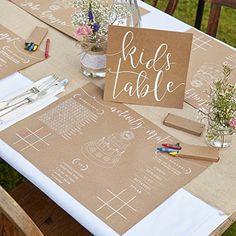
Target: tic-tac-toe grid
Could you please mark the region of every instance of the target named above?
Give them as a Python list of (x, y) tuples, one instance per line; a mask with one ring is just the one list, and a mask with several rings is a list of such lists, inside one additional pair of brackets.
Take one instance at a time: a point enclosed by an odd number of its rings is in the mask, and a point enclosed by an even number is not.
[[(128, 189), (124, 189), (117, 194), (113, 193), (111, 190), (107, 189), (106, 190), (109, 194), (109, 198), (105, 200), (98, 196), (97, 195), (97, 199), (103, 204), (95, 210), (98, 212), (106, 208), (107, 208), (111, 211), (105, 216), (106, 221), (107, 220), (113, 216), (117, 215), (118, 216), (125, 220), (127, 220), (127, 216), (122, 212), (120, 211), (123, 210), (125, 208), (130, 211), (136, 212), (137, 211), (131, 204), (136, 197), (136, 196), (129, 197), (128, 199), (125, 199), (124, 195), (127, 190)], [(115, 200), (117, 204), (117, 200), (118, 201), (120, 205), (119, 207), (115, 206)]]
[(200, 36), (193, 36), (193, 40), (192, 45), (193, 43), (192, 47), (192, 51), (197, 51), (195, 50), (200, 49), (204, 51), (207, 51), (208, 48), (213, 46), (209, 43), (212, 41), (208, 36), (202, 35)]
[(41, 127), (35, 130), (34, 131), (27, 127), (25, 131), (20, 133), (16, 133), (16, 137), (17, 139), (13, 144), (14, 146), (18, 146), (21, 152), (22, 151), (32, 148), (30, 149), (40, 152), (39, 144), (42, 145), (42, 144), (48, 146), (50, 145), (47, 140), (48, 137), (52, 135), (52, 133), (44, 132), (44, 127)]

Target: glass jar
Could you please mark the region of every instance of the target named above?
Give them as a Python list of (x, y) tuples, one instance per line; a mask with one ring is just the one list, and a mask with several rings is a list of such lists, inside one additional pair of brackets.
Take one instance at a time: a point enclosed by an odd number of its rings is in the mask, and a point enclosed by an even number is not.
[(139, 9), (139, 7), (137, 3), (137, 0), (114, 0), (114, 3), (123, 4), (129, 10), (130, 14), (129, 14), (124, 21), (115, 23), (117, 25), (121, 25), (131, 27), (136, 27), (140, 28), (141, 26), (141, 15)]
[(87, 77), (92, 78), (97, 78), (97, 79), (106, 77), (105, 76), (106, 62), (106, 55), (107, 41), (108, 40), (104, 39), (97, 42), (89, 39), (87, 41), (83, 42), (84, 43), (80, 45), (82, 50), (80, 54), (81, 70), (83, 74)]
[(209, 125), (208, 129), (207, 130), (205, 138), (208, 145), (218, 148), (226, 148), (230, 146), (231, 144), (232, 138), (234, 133), (234, 129), (231, 127), (220, 127)]
[[(106, 68), (106, 58), (107, 40), (107, 36), (100, 38), (96, 39), (91, 37), (86, 37), (86, 40), (80, 42), (81, 48), (80, 58), (81, 66), (81, 70), (83, 74), (87, 77), (92, 78), (104, 78), (106, 74), (105, 72)], [(141, 18), (138, 5), (136, 0), (114, 0), (112, 4), (121, 4), (127, 9), (129, 14), (123, 14), (122, 16), (112, 15), (110, 20), (112, 25), (119, 25), (133, 27), (141, 27)]]

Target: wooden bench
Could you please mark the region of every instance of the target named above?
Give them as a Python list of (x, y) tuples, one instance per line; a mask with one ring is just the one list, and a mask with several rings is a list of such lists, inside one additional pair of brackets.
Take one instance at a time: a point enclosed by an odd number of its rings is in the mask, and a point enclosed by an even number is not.
[(73, 236), (77, 235), (82, 236), (87, 236), (91, 235), (89, 232), (57, 205), (38, 189), (33, 185), (29, 182), (25, 182), (17, 186), (9, 195), (0, 185), (0, 236), (16, 236), (20, 235), (31, 236), (40, 236), (45, 235), (56, 236), (60, 235), (69, 236)]

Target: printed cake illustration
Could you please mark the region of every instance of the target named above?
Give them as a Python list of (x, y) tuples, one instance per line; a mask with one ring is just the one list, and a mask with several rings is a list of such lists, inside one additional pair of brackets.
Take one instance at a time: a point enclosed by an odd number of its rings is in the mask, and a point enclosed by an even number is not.
[(223, 75), (221, 66), (216, 65), (204, 64), (199, 68), (194, 76), (194, 80), (190, 82), (193, 87), (201, 87), (207, 85), (211, 86), (212, 84), (215, 80), (219, 80), (223, 78)]
[(105, 168), (111, 168), (115, 166), (119, 161), (121, 157), (125, 152), (127, 148), (130, 144), (133, 139), (134, 139), (134, 135), (133, 132), (129, 131), (125, 131), (120, 133), (115, 133), (110, 136), (103, 137), (97, 140), (88, 142), (82, 146), (82, 151), (83, 155), (99, 166)]

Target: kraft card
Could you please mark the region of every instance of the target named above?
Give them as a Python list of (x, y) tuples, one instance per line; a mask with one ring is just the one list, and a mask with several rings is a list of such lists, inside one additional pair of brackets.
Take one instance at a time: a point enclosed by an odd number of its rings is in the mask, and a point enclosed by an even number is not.
[(184, 97), (192, 39), (192, 34), (174, 32), (148, 29), (143, 29), (115, 26), (109, 26), (107, 57), (107, 66), (105, 82), (104, 96), (104, 100), (108, 101), (157, 106), (179, 108), (183, 108)]
[(213, 162), (218, 162), (219, 160), (219, 150), (216, 148), (211, 147), (207, 146), (192, 145), (188, 144), (180, 143), (180, 145), (182, 149), (178, 152), (177, 156), (183, 158), (187, 158), (197, 160), (201, 160)]
[(179, 141), (134, 111), (123, 104), (106, 102), (102, 100), (103, 91), (94, 84), (90, 83), (63, 97), (51, 105), (1, 132), (0, 138), (7, 143), (79, 202), (87, 208), (119, 234), (123, 234), (125, 232), (145, 217), (175, 192), (201, 173), (212, 163), (209, 162), (175, 157), (155, 151), (163, 143), (175, 143)]
[(32, 33), (31, 33), (29, 37), (26, 41), (26, 43), (33, 43), (37, 45), (40, 45), (43, 40), (48, 32), (48, 29), (43, 27), (36, 26)]
[(38, 49), (37, 52), (29, 52), (25, 50), (24, 51), (25, 44), (25, 40), (24, 40), (20, 37), (0, 24), (0, 79), (1, 79), (13, 73), (30, 66), (45, 59), (44, 57), (44, 53)]
[[(75, 27), (71, 24), (72, 19), (72, 15), (78, 10), (74, 8), (73, 2), (74, 4), (74, 0), (19, 0), (11, 0), (11, 2), (12, 2), (18, 6), (34, 16), (44, 22), (60, 31), (69, 36), (75, 39), (76, 39), (75, 34), (74, 36)], [(144, 15), (150, 12), (140, 7), (140, 15)], [(109, 3), (112, 0), (108, 0)]]
[(215, 80), (223, 79), (223, 69), (222, 65), (225, 63), (229, 65), (232, 68), (234, 68), (229, 78), (229, 82), (236, 83), (236, 50), (233, 48), (224, 44), (213, 38), (193, 28), (186, 32), (193, 33), (193, 40), (190, 61), (185, 97), (185, 101), (194, 107), (203, 111), (209, 110), (206, 104), (209, 99), (208, 94), (212, 85)]

